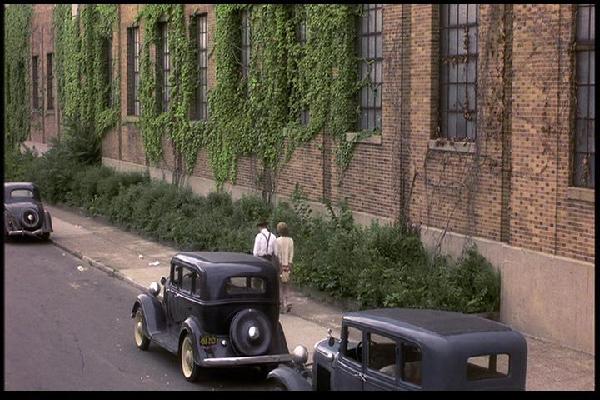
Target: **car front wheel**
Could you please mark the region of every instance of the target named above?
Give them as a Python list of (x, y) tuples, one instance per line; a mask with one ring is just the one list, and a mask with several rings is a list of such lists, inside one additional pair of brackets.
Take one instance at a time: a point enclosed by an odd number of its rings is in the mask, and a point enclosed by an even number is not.
[(188, 381), (193, 382), (197, 380), (199, 373), (200, 367), (194, 362), (192, 342), (190, 335), (186, 335), (181, 344), (180, 352), (181, 364), (181, 369), (184, 376)]
[(150, 341), (145, 335), (143, 330), (144, 320), (144, 316), (141, 307), (139, 307), (136, 312), (135, 318), (134, 335), (136, 345), (139, 349), (144, 351), (148, 349)]

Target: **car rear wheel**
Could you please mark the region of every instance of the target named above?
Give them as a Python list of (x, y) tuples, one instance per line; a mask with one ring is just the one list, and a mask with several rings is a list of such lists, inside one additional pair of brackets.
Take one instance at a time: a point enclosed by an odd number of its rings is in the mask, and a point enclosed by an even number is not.
[(145, 335), (143, 330), (144, 320), (143, 312), (140, 306), (136, 311), (135, 320), (134, 333), (135, 343), (138, 348), (144, 351), (148, 349), (150, 341)]
[(181, 343), (180, 351), (181, 369), (184, 376), (188, 381), (193, 382), (197, 380), (199, 373), (200, 367), (194, 362), (193, 351), (193, 347), (192, 340), (190, 335), (186, 335)]

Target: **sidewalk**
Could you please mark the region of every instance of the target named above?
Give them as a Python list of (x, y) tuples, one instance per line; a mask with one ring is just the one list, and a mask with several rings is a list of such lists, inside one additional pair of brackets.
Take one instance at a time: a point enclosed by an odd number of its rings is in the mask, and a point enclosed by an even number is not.
[[(87, 217), (72, 209), (45, 205), (52, 215), (54, 231), (51, 238), (55, 245), (80, 258), (85, 262), (133, 285), (144, 291), (152, 281), (160, 281), (161, 276), (168, 276), (170, 259), (178, 250), (142, 238), (114, 227), (98, 218)], [(528, 344), (527, 390), (594, 390), (594, 356), (530, 337), (526, 337)], [(291, 293), (291, 301), (294, 305), (291, 313), (281, 315), (280, 320), (284, 329), (290, 350), (300, 344), (306, 346), (311, 353), (315, 342), (326, 337), (328, 327), (333, 330), (334, 336), (339, 337), (340, 327), (340, 317), (344, 310), (337, 307), (319, 302), (293, 289)]]

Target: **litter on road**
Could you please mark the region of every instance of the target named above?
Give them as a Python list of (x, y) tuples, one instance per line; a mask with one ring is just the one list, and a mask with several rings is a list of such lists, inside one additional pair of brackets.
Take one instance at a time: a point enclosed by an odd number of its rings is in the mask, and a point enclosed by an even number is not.
[(150, 266), (157, 266), (161, 263), (158, 261), (154, 261), (156, 262), (151, 262), (147, 264)]

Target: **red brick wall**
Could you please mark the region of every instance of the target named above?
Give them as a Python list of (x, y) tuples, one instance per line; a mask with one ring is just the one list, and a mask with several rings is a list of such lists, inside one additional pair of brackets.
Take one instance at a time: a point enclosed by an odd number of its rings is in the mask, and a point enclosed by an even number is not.
[[(438, 4), (392, 4), (384, 6), (384, 50), (383, 133), (375, 143), (358, 143), (352, 161), (340, 181), (333, 143), (328, 136), (319, 135), (311, 142), (300, 146), (274, 179), (277, 193), (290, 197), (297, 182), (311, 201), (327, 198), (335, 202), (346, 199), (352, 210), (394, 219), (404, 207), (413, 222), (496, 240), (503, 240), (512, 245), (588, 261), (594, 261), (594, 212), (593, 191), (571, 188), (572, 114), (572, 54), (569, 50), (573, 35), (572, 6), (547, 4), (531, 5), (515, 4), (512, 9), (499, 4), (480, 5), (478, 76), (478, 124), (477, 141), (470, 151), (445, 150), (435, 143), (438, 121), (439, 81)], [(122, 4), (120, 8), (120, 27), (113, 40), (113, 54), (120, 57), (122, 123), (104, 139), (103, 156), (145, 165), (145, 158), (141, 138), (133, 118), (126, 116), (126, 27), (131, 25), (140, 5)], [(209, 30), (209, 89), (215, 86), (216, 70), (213, 49), (215, 24), (214, 5), (186, 5), (186, 14), (207, 11)], [(261, 166), (253, 156), (239, 159), (237, 185), (257, 189)], [(51, 5), (35, 5), (33, 43), (41, 42), (40, 29), (51, 27)], [(201, 149), (192, 175), (212, 179), (212, 174), (206, 151)], [(52, 135), (48, 115), (45, 133), (32, 129), (32, 139), (42, 142)], [(165, 139), (165, 166), (172, 165), (172, 153)], [(40, 63), (45, 69), (45, 50)], [(44, 39), (45, 49), (52, 45)]]

